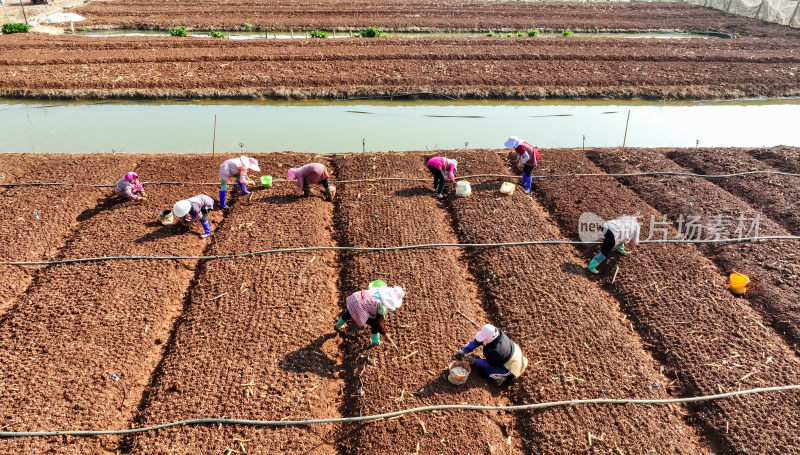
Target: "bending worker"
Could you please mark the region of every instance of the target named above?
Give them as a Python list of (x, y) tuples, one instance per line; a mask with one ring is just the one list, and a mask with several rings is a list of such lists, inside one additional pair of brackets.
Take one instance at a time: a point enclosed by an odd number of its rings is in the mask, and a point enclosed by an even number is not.
[(135, 201), (147, 198), (146, 192), (143, 189), (143, 184), (139, 181), (137, 172), (128, 172), (115, 184), (114, 193), (126, 200), (131, 200)]
[(519, 184), (525, 188), (525, 194), (530, 192), (532, 180), (531, 176), (533, 168), (537, 167), (540, 156), (537, 148), (515, 136), (511, 136), (505, 141), (504, 146), (514, 149), (516, 153), (515, 163), (518, 168), (522, 168), (522, 177)]
[(399, 286), (390, 287), (386, 286), (380, 286), (358, 291), (350, 295), (346, 300), (347, 309), (341, 314), (335, 325), (336, 330), (342, 329), (349, 320), (353, 319), (359, 327), (369, 324), (371, 329), (371, 342), (375, 345), (381, 345), (380, 334), (386, 335), (384, 324), (384, 318), (389, 310), (393, 311), (400, 307), (405, 294), (403, 288)]
[(329, 176), (326, 167), (321, 163), (310, 163), (298, 168), (291, 168), (287, 170), (288, 181), (297, 181), (297, 187), (294, 192), (299, 195), (302, 191), (303, 198), (309, 196), (310, 191), (309, 184), (314, 184), (318, 183), (325, 189), (325, 200), (328, 201), (332, 200), (333, 195), (330, 187), (328, 181)]
[(458, 162), (454, 159), (449, 159), (441, 156), (437, 156), (429, 159), (426, 163), (426, 165), (434, 177), (433, 185), (437, 198), (442, 198), (446, 179), (445, 178), (445, 173), (447, 173), (447, 179), (451, 182), (455, 180), (455, 173), (457, 169)]
[(615, 247), (618, 252), (624, 255), (628, 253), (624, 246), (627, 241), (632, 248), (639, 244), (640, 225), (634, 216), (630, 216), (626, 215), (616, 219), (608, 221), (601, 226), (604, 234), (604, 239), (601, 248), (601, 252), (593, 258), (587, 268), (591, 273), (598, 274), (596, 267), (604, 261)]
[(208, 218), (208, 212), (213, 209), (213, 199), (203, 193), (177, 202), (173, 205), (173, 214), (187, 222), (191, 222), (200, 220), (205, 232), (199, 237), (206, 238), (211, 235), (210, 224)]
[(242, 157), (229, 159), (222, 163), (219, 170), (220, 184), (219, 197), (221, 209), (227, 209), (226, 200), (226, 196), (228, 188), (228, 183), (231, 179), (235, 179), (241, 194), (246, 195), (250, 194), (246, 187), (246, 183), (253, 183), (246, 178), (249, 170), (260, 172), (257, 160), (253, 158), (249, 158), (243, 155)]
[(515, 378), (520, 377), (528, 366), (528, 360), (523, 354), (520, 348), (501, 330), (490, 324), (485, 324), (475, 336), (473, 340), (457, 352), (456, 358), (463, 359), (466, 354), (471, 352), (477, 347), (482, 345), (485, 359), (470, 357), (470, 363), (478, 368), (483, 376), (494, 381), (495, 385), (500, 386), (509, 382)]

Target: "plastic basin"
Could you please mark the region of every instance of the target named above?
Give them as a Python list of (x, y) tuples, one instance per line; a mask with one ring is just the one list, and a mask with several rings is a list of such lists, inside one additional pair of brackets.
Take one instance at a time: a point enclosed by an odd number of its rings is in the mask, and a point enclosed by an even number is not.
[(264, 175), (260, 177), (260, 179), (262, 186), (266, 187), (270, 187), (272, 183), (272, 176), (270, 175)]
[(469, 182), (464, 180), (456, 182), (456, 194), (459, 196), (467, 196), (471, 195), (471, 186)]
[[(451, 362), (448, 367), (449, 372), (448, 379), (449, 382), (455, 385), (462, 385), (466, 382), (471, 371), (471, 368), (468, 362), (456, 360)], [(464, 375), (464, 371), (466, 372)]]
[(735, 272), (730, 275), (729, 282), (729, 288), (734, 294), (741, 295), (745, 294), (746, 290), (746, 286), (751, 282), (748, 276), (737, 272)]
[(385, 281), (381, 280), (374, 280), (374, 281), (370, 283), (369, 287), (371, 288), (374, 287), (378, 287), (387, 286), (387, 284)]
[(161, 224), (164, 225), (170, 225), (174, 223), (174, 216), (171, 210), (165, 210), (161, 212), (160, 212), (159, 216)]

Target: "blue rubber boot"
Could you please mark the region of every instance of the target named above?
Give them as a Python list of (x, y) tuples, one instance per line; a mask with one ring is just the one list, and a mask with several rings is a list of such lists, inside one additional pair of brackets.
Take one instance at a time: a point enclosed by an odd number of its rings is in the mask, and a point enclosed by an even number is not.
[(528, 194), (530, 193), (532, 182), (532, 177), (533, 176), (529, 175), (524, 178), (526, 179), (525, 186), (525, 193)]
[(379, 345), (381, 344), (380, 337), (380, 333), (374, 333), (376, 334), (371, 334), (371, 341), (373, 345)]
[(600, 265), (606, 258), (605, 254), (599, 253), (598, 255), (593, 258), (590, 262), (589, 266), (587, 268), (591, 273), (595, 274), (599, 273), (596, 268), (599, 264)]
[(246, 186), (243, 182), (239, 181), (237, 181), (238, 187), (240, 191), (241, 195), (247, 195), (251, 193), (247, 190)]
[(617, 252), (623, 255), (629, 254), (627, 253), (629, 252), (625, 249), (624, 244), (623, 242), (616, 247)]
[(227, 191), (225, 190), (219, 190), (219, 197), (220, 205), (222, 209), (228, 209), (228, 207), (226, 204), (226, 195)]
[(335, 330), (339, 330), (343, 328), (345, 326), (346, 322), (340, 316), (339, 318), (334, 326)]
[(202, 222), (202, 224), (204, 229), (204, 233), (201, 236), (203, 239), (208, 237), (211, 235), (210, 224), (208, 221)]

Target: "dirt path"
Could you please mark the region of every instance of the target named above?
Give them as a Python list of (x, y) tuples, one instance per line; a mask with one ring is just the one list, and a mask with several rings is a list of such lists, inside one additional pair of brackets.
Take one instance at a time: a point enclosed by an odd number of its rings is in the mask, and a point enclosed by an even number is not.
[[(14, 307), (6, 313), (0, 324), (0, 380), (5, 386), (0, 397), (0, 406), (8, 429), (31, 430), (61, 428), (121, 428), (129, 423), (144, 387), (161, 355), (162, 344), (181, 308), (181, 296), (193, 275), (191, 262), (140, 261), (135, 263), (89, 263), (52, 266), (40, 272), (36, 281)], [(203, 252), (205, 242), (192, 235), (174, 235), (177, 231), (152, 221), (161, 207), (170, 206), (176, 199), (200, 192), (199, 188), (177, 186), (160, 188), (146, 204), (100, 204), (76, 227), (76, 232), (62, 251), (62, 257), (77, 257), (111, 255), (196, 254)], [(93, 451), (116, 447), (118, 438), (74, 439), (51, 438), (2, 440), (3, 451), (40, 452), (58, 447), (72, 452)], [(181, 176), (176, 170), (186, 165), (193, 166), (197, 158), (148, 157), (140, 160), (137, 169), (140, 174), (154, 179)]]
[[(714, 179), (715, 184), (746, 201), (754, 208), (761, 211), (779, 223), (794, 235), (800, 234), (800, 212), (797, 205), (800, 200), (800, 186), (796, 177), (790, 177), (774, 175), (755, 175), (732, 179)], [(667, 154), (669, 158), (697, 172), (710, 174), (739, 172), (753, 170), (765, 170), (774, 171), (778, 170), (753, 157), (747, 149), (701, 149), (689, 152), (677, 150)]]
[[(762, 323), (758, 314), (743, 300), (734, 298), (726, 288), (726, 277), (720, 276), (715, 266), (692, 245), (642, 245), (631, 254), (620, 259), (616, 255), (601, 266), (599, 279), (618, 300), (643, 338), (671, 369), (668, 376), (679, 381), (689, 395), (715, 393), (757, 386), (793, 384), (800, 380), (800, 362), (784, 341)], [(759, 453), (774, 450), (781, 452), (790, 451), (800, 443), (797, 435), (799, 414), (794, 395), (776, 395), (743, 400), (708, 403), (692, 408), (703, 421), (712, 439), (717, 441), (722, 451)], [(606, 219), (629, 213), (648, 216), (658, 213), (622, 184), (613, 181), (601, 183), (588, 178), (534, 180), (536, 196), (555, 218), (566, 237), (578, 239), (578, 220), (582, 212), (592, 212)], [(603, 172), (578, 150), (545, 150), (538, 173), (598, 173)], [(585, 265), (598, 248), (585, 248)], [(609, 282), (617, 264), (620, 270), (613, 285)], [(649, 236), (649, 223), (643, 223), (643, 239)], [(762, 427), (762, 422), (769, 422), (769, 431)], [(670, 227), (666, 233), (674, 235)]]
[[(369, 330), (350, 325), (344, 333), (345, 364), (354, 370), (345, 392), (351, 401), (347, 404), (351, 415), (368, 414), (425, 405), (466, 402), (476, 404), (507, 404), (509, 399), (472, 374), (465, 387), (448, 384), (443, 372), (456, 350), (473, 337), (477, 329), (454, 313), (457, 308), (474, 321), (487, 320), (477, 289), (458, 250), (446, 249), (352, 254), (343, 256), (340, 307), (344, 309), (344, 299), (353, 292), (363, 289), (374, 279), (383, 279), (390, 285), (402, 285), (407, 294), (402, 307), (387, 317), (387, 331), (397, 347), (386, 341), (379, 347), (369, 347)], [(337, 225), (341, 244), (356, 246), (382, 246), (427, 243), (456, 243), (447, 212), (431, 196), (427, 186), (417, 182), (342, 183), (337, 194)], [(477, 414), (446, 412), (411, 416), (352, 429), (342, 453), (511, 453), (509, 443), (520, 444), (516, 437), (508, 438), (512, 431), (511, 418), (494, 412)], [(422, 158), (414, 154), (392, 154), (336, 157), (333, 161), (339, 179), (349, 179), (388, 176), (422, 177), (426, 171)]]
[[(517, 403), (542, 402), (601, 396), (606, 397), (667, 398), (675, 391), (667, 389), (670, 379), (660, 374), (658, 363), (647, 353), (613, 297), (586, 278), (578, 265), (582, 260), (571, 246), (542, 246), (475, 250), (469, 255), (471, 267), (488, 298), (486, 304), (494, 319), (527, 353), (531, 363), (525, 375), (517, 381), (511, 393)], [(702, 453), (711, 451), (685, 422), (686, 412), (682, 407), (575, 407), (552, 409), (542, 413), (518, 414), (517, 422), (525, 438), (527, 448), (534, 453), (576, 453), (607, 450), (628, 453), (649, 450), (659, 453)], [(510, 242), (525, 240), (550, 240), (562, 238), (558, 228), (539, 205), (520, 190), (507, 198), (498, 192), (501, 179), (470, 179), (475, 194), (467, 198), (451, 197), (447, 200), (456, 220), (460, 240), (465, 243)], [(471, 151), (446, 154), (458, 159), (460, 174), (505, 173), (509, 170), (493, 151)], [(509, 176), (508, 181), (518, 181), (516, 177)]]
[[(331, 326), (336, 310), (338, 269), (335, 252), (270, 255), (208, 262), (201, 265), (186, 303), (186, 311), (177, 325), (169, 346), (141, 405), (140, 425), (197, 417), (222, 417), (270, 420), (337, 417), (341, 390), (339, 347)], [(223, 227), (215, 232), (210, 254), (236, 253), (273, 248), (332, 244), (332, 207), (318, 198), (296, 200), (285, 184), (266, 191), (255, 191), (251, 200), (236, 202), (226, 215)], [(336, 433), (331, 426), (296, 428), (212, 427), (195, 426), (170, 429), (136, 436), (129, 442), (133, 453), (161, 453), (165, 451), (221, 453), (230, 448), (251, 452), (334, 453)], [(263, 174), (284, 175), (288, 164), (304, 158), (290, 153), (258, 156)]]
[[(800, 261), (795, 244), (787, 242), (769, 242), (763, 243), (728, 244), (700, 244), (697, 248), (714, 261), (725, 275), (738, 271), (749, 275), (753, 281), (746, 296), (747, 300), (758, 309), (762, 317), (797, 350), (800, 339), (800, 289), (793, 284), (793, 277), (799, 270), (792, 270), (792, 265)], [(699, 215), (700, 230), (691, 238), (713, 238), (716, 219), (724, 221), (727, 216), (731, 225), (724, 229), (726, 238), (736, 238), (737, 220), (742, 217), (743, 228), (740, 236), (745, 236), (759, 212), (740, 199), (727, 192), (706, 179), (668, 177), (664, 178), (634, 177), (621, 180), (646, 202), (667, 216), (675, 228), (683, 233), (689, 232), (685, 222), (683, 226), (675, 224), (682, 213), (688, 221), (690, 216)], [(617, 150), (588, 151), (587, 156), (608, 173), (623, 173), (657, 171), (691, 172), (665, 157), (668, 150), (627, 150), (623, 157)], [(759, 218), (759, 235), (791, 235), (769, 218)], [(610, 181), (605, 178), (598, 183)]]
[[(62, 187), (0, 187), (0, 237), (15, 240), (0, 242), (0, 258), (16, 261), (34, 261), (57, 257), (59, 253), (82, 220), (91, 215), (93, 209), (112, 192), (110, 188), (79, 188), (66, 186)], [(133, 157), (112, 157), (108, 155), (78, 158), (74, 157), (39, 155), (3, 155), (0, 165), (0, 183), (13, 183), (55, 181), (77, 183), (113, 183), (125, 173), (135, 167), (136, 161)], [(15, 267), (0, 265), (0, 314), (13, 306), (35, 278), (41, 267)], [(39, 214), (39, 220), (34, 216), (33, 209)]]
[[(576, 97), (674, 99), (698, 99), (761, 96), (788, 96), (800, 94), (800, 50), (795, 39), (768, 38), (660, 40), (656, 39), (594, 38), (385, 38), (370, 40), (231, 40), (125, 37), (101, 39), (77, 36), (40, 37), (12, 35), (0, 39), (0, 95), (19, 97), (204, 97), (337, 98), (431, 92), (458, 98), (553, 98)], [(527, 71), (513, 71), (512, 67), (524, 67)]]
[(316, 29), (348, 31), (373, 26), (395, 31), (433, 31), (464, 30), (485, 32), (489, 30), (526, 31), (530, 29), (587, 31), (602, 30), (713, 30), (746, 35), (771, 36), (791, 33), (791, 29), (684, 3), (586, 3), (447, 0), (411, 0), (400, 2), (385, 0), (323, 0), (310, 5), (299, 0), (282, 0), (265, 3), (252, 0), (232, 0), (222, 3), (205, 0), (180, 0), (167, 4), (149, 0), (120, 1), (96, 0), (76, 11), (90, 20), (80, 25), (138, 27), (165, 29), (179, 25), (201, 29), (268, 30), (309, 30)]

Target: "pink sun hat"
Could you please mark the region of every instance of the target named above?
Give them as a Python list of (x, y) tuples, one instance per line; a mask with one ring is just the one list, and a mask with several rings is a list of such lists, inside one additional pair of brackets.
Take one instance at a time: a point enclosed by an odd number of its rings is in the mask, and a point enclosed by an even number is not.
[(288, 180), (290, 181), (294, 181), (296, 178), (297, 168), (289, 168), (287, 172)]
[(484, 344), (484, 345), (489, 343), (495, 339), (499, 334), (499, 333), (496, 327), (490, 324), (485, 324), (475, 336), (475, 340)]

